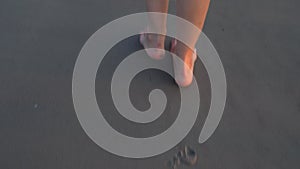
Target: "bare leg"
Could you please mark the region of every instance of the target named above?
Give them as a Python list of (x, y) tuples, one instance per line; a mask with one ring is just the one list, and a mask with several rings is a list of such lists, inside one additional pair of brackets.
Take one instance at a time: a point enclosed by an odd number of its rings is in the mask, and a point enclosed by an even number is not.
[[(141, 42), (145, 49), (150, 48), (157, 48), (165, 50), (164, 49), (164, 43), (165, 37), (164, 35), (152, 34), (145, 34), (141, 40)], [(149, 29), (152, 31), (162, 32), (162, 34), (166, 34), (166, 25), (167, 15), (165, 17), (158, 17), (154, 15), (149, 14), (149, 24), (147, 29)], [(154, 12), (167, 13), (169, 0), (146, 0), (147, 4), (147, 8), (148, 12)], [(152, 51), (153, 58), (159, 58), (158, 54)], [(151, 55), (151, 52), (147, 53)]]
[[(209, 5), (210, 1), (211, 0), (177, 0), (177, 15), (182, 18), (187, 20), (192, 23), (196, 26), (201, 30), (202, 30), (205, 20)], [(186, 64), (190, 65), (191, 57), (193, 51), (192, 50), (188, 48), (180, 42), (177, 43), (176, 50), (177, 54), (184, 60)], [(196, 35), (194, 34), (190, 35), (190, 31), (186, 30), (178, 30), (184, 32), (187, 37), (189, 37), (189, 41), (192, 46), (193, 47), (194, 47), (197, 41), (200, 34)]]
[[(168, 9), (169, 0), (147, 0), (147, 8), (148, 12), (155, 12), (166, 13), (167, 15)], [(157, 31), (160, 31), (164, 33), (166, 32), (166, 24), (167, 16), (163, 17), (156, 17), (155, 15), (151, 15), (150, 13), (149, 18), (149, 26), (152, 30), (153, 29)]]
[[(179, 78), (178, 77), (177, 83), (182, 86), (187, 86), (191, 83), (192, 77), (191, 79), (192, 74), (188, 73), (187, 69), (189, 69), (193, 70), (194, 60), (195, 59), (193, 50), (196, 43), (201, 32), (200, 32), (196, 34), (195, 33), (190, 31), (189, 29), (184, 27), (180, 27), (180, 29), (177, 29), (178, 33), (183, 34), (184, 32), (184, 36), (188, 39), (188, 43), (192, 46), (189, 48), (185, 45), (182, 43), (178, 41), (172, 52), (173, 52), (182, 59), (184, 63), (189, 67), (185, 68), (183, 66), (178, 65), (180, 64), (174, 65), (175, 78), (176, 76), (176, 72)], [(177, 8), (177, 16), (178, 16), (192, 23), (196, 26), (201, 30), (202, 30), (208, 9), (210, 1), (211, 0), (177, 0), (176, 4)]]

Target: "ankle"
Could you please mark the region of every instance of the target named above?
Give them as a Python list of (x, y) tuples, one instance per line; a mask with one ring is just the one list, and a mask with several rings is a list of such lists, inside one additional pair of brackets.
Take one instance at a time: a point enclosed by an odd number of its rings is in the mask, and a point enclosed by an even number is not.
[(157, 44), (157, 46), (164, 46), (165, 36), (166, 35), (152, 34), (147, 34), (147, 39), (152, 42)]
[(178, 41), (174, 51), (176, 55), (180, 57), (183, 60), (190, 59), (188, 58), (192, 56), (194, 51), (181, 42), (179, 41)]

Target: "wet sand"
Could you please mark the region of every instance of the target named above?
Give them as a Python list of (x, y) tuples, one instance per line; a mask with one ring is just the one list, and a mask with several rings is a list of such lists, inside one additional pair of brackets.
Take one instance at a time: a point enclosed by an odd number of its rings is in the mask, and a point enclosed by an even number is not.
[[(227, 78), (228, 90), (227, 102), (222, 120), (213, 136), (203, 144), (198, 144), (197, 140), (206, 116), (209, 105), (210, 94), (207, 74), (200, 61), (196, 63), (195, 74), (200, 77), (201, 107), (196, 124), (188, 136), (178, 146), (163, 154), (155, 157), (137, 160), (118, 157), (103, 150), (90, 140), (79, 124), (73, 106), (71, 89), (73, 68), (78, 54), (86, 40), (100, 27), (113, 20), (128, 14), (145, 11), (144, 1), (132, 0), (119, 1), (115, 0), (68, 1), (64, 0), (39, 1), (27, 0), (21, 1), (1, 0), (0, 5), (0, 115), (0, 168), (25, 169), (39, 168), (48, 169), (68, 168), (73, 169), (167, 169), (166, 164), (182, 146), (188, 145), (196, 149), (199, 159), (195, 167), (180, 166), (180, 168), (217, 169), (229, 168), (234, 169), (248, 168), (265, 169), (297, 168), (299, 164), (300, 148), (300, 59), (299, 54), (300, 34), (298, 18), (300, 1), (293, 0), (283, 1), (260, 0), (248, 1), (212, 1), (204, 30), (218, 51), (224, 66)], [(177, 114), (179, 91), (170, 76), (154, 70), (145, 71), (134, 79), (131, 91), (132, 101), (138, 109), (146, 109), (148, 105), (147, 100), (149, 91), (155, 86), (165, 91), (170, 102), (162, 116), (156, 122), (143, 126), (127, 121), (111, 108), (112, 102), (108, 93), (110, 76), (118, 62), (129, 53), (142, 48), (137, 42), (139, 37), (135, 36), (122, 41), (109, 52), (104, 65), (98, 73), (96, 83), (96, 92), (100, 107), (106, 111), (105, 117), (115, 129), (125, 134), (138, 137), (143, 137), (159, 133), (171, 125)], [(175, 12), (175, 3), (171, 0), (170, 13)]]

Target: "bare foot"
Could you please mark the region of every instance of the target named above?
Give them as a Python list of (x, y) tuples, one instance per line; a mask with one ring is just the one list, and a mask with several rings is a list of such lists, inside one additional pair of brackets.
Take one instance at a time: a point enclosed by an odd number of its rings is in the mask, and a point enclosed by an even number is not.
[[(175, 54), (173, 54), (173, 64), (174, 68), (175, 80), (178, 85), (182, 87), (186, 87), (190, 85), (192, 82), (193, 78), (193, 74), (194, 64), (197, 57), (196, 51), (194, 48), (194, 51), (187, 47), (183, 44), (182, 43), (178, 43), (177, 40), (173, 40), (171, 44), (171, 49), (170, 51)], [(178, 56), (181, 60), (174, 58)]]
[(165, 54), (164, 45), (165, 36), (163, 35), (154, 34), (150, 34), (142, 32), (140, 35), (140, 42), (143, 46), (145, 48), (146, 52), (151, 58), (156, 59), (158, 60), (163, 58)]

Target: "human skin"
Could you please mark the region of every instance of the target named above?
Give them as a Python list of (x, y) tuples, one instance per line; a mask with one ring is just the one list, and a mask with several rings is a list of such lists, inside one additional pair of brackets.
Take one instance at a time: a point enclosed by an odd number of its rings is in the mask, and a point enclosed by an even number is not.
[[(176, 0), (176, 12), (177, 16), (187, 20), (197, 26), (201, 31), (203, 27), (209, 6), (210, 0)], [(191, 66), (193, 61), (192, 58), (193, 53), (193, 49), (188, 48), (187, 46), (180, 42), (178, 42), (174, 51), (173, 52), (178, 56), (189, 66)], [(169, 0), (146, 0), (147, 8), (148, 12), (154, 12), (167, 13), (168, 9)], [(166, 24), (167, 16), (158, 18), (149, 14), (149, 29), (153, 29), (160, 32), (165, 33), (166, 31)], [(151, 34), (147, 35), (147, 42), (145, 42), (146, 47), (160, 48), (164, 50), (164, 43), (165, 37), (162, 35), (156, 35)], [(194, 47), (196, 43), (201, 32), (197, 34), (188, 30), (188, 28), (180, 27), (180, 33), (184, 33), (184, 34), (188, 40), (190, 47)]]

